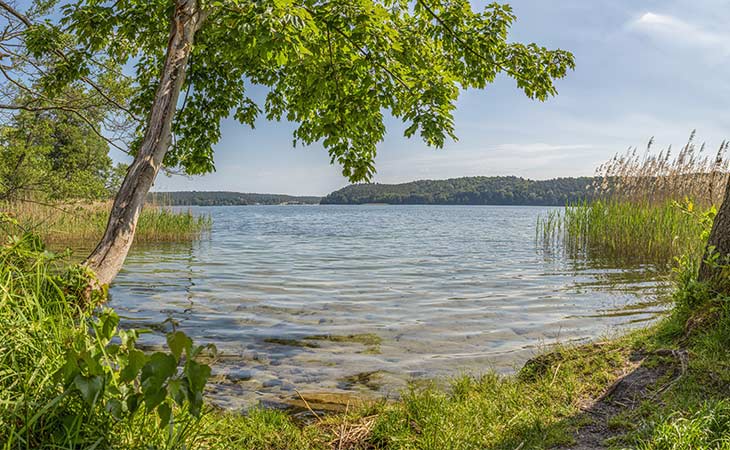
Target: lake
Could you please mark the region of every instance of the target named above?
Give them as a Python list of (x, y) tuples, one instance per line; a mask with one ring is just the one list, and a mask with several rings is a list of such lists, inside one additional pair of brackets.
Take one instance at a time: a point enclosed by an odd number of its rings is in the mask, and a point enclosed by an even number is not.
[(410, 381), (514, 369), (549, 343), (592, 340), (653, 319), (663, 308), (663, 283), (643, 267), (624, 268), (569, 257), (538, 244), (534, 235), (537, 218), (551, 209), (546, 207), (365, 205), (361, 206), (257, 206), (192, 208), (196, 213), (209, 214), (214, 221), (210, 235), (190, 244), (134, 248), (110, 290), (111, 304), (122, 317), (124, 326), (153, 329), (141, 342), (151, 347), (162, 345), (165, 332), (176, 326), (199, 343), (215, 343), (221, 357), (215, 364), (210, 398), (221, 406), (233, 408), (275, 403), (301, 392), (351, 393), (394, 396)]

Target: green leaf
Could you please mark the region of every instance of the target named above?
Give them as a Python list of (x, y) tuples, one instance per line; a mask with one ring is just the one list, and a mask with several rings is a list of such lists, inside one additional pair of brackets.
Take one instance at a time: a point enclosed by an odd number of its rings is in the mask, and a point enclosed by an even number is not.
[(175, 379), (168, 382), (168, 391), (171, 397), (179, 406), (183, 406), (184, 403), (187, 398), (187, 392), (189, 388), (186, 380)]
[(72, 349), (66, 353), (66, 360), (64, 364), (56, 373), (56, 379), (62, 381), (64, 386), (68, 387), (72, 383), (76, 377), (80, 373), (80, 369), (78, 365), (77, 355)]
[(147, 411), (151, 411), (158, 405), (162, 403), (165, 399), (167, 395), (167, 392), (160, 382), (159, 384), (155, 378), (153, 382), (150, 382), (154, 379), (148, 379), (147, 383), (143, 387), (144, 402)]
[(100, 338), (102, 338), (104, 344), (111, 340), (115, 333), (120, 319), (116, 313), (112, 310), (106, 310), (101, 319), (102, 323), (101, 330), (101, 334)]
[(135, 349), (131, 349), (127, 357), (126, 364), (120, 371), (120, 380), (123, 382), (128, 382), (134, 380), (139, 372), (146, 363), (147, 361), (147, 356), (142, 351)]
[(211, 373), (211, 369), (208, 365), (199, 363), (193, 360), (189, 360), (185, 367), (185, 374), (189, 384), (190, 389), (193, 393), (202, 392)]
[(118, 420), (121, 420), (123, 412), (123, 403), (118, 399), (114, 398), (107, 401), (105, 408), (107, 412), (109, 412), (111, 416)]
[(101, 393), (104, 383), (104, 378), (100, 376), (95, 376), (87, 377), (79, 374), (74, 380), (74, 385), (81, 395), (84, 400), (89, 406), (93, 406), (97, 400), (100, 393)]
[(160, 352), (156, 352), (150, 356), (148, 362), (142, 367), (141, 380), (143, 382), (148, 379), (153, 377), (163, 381), (172, 376), (175, 375), (177, 367), (177, 362), (174, 356), (172, 355)]
[(193, 343), (191, 339), (187, 335), (181, 331), (175, 331), (175, 332), (167, 334), (167, 344), (175, 358), (179, 361), (182, 353), (184, 351), (189, 355), (190, 355)]
[(190, 398), (190, 405), (189, 410), (191, 414), (195, 417), (199, 417), (202, 411), (203, 401), (203, 397), (201, 392), (195, 392)]
[(167, 391), (164, 385), (167, 379), (176, 374), (177, 370), (177, 361), (173, 355), (158, 352), (153, 354), (143, 368), (140, 379), (142, 383), (142, 389), (144, 396), (144, 400), (147, 410), (150, 411), (162, 402), (167, 397)]
[(161, 422), (160, 427), (164, 427), (168, 425), (171, 417), (172, 410), (170, 406), (166, 403), (161, 403), (157, 408), (157, 412)]
[(130, 414), (134, 414), (137, 410), (142, 402), (143, 398), (142, 394), (134, 392), (127, 397), (126, 402), (127, 408)]

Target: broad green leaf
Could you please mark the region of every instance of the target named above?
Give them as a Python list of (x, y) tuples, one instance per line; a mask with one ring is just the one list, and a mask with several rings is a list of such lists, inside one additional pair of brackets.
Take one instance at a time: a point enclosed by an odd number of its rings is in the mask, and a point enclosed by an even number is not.
[(190, 360), (186, 363), (184, 371), (190, 387), (190, 389), (193, 393), (202, 392), (211, 373), (211, 368), (207, 365), (199, 363), (193, 360)]
[(120, 380), (123, 382), (128, 382), (136, 378), (138, 374), (147, 361), (147, 357), (142, 351), (135, 349), (131, 349), (126, 359), (126, 363), (120, 372)]
[(113, 398), (108, 400), (105, 407), (106, 411), (110, 413), (116, 420), (121, 420), (123, 413), (123, 404), (119, 399)]
[(190, 355), (193, 343), (191, 339), (187, 335), (181, 331), (176, 331), (167, 335), (167, 343), (172, 353), (179, 362), (183, 351)]
[(164, 427), (168, 425), (170, 421), (172, 410), (170, 406), (166, 403), (161, 403), (157, 408), (157, 413), (160, 420), (160, 427)]
[(78, 375), (74, 381), (74, 385), (81, 395), (84, 400), (89, 406), (93, 406), (97, 400), (103, 388), (104, 380), (102, 376), (88, 376)]

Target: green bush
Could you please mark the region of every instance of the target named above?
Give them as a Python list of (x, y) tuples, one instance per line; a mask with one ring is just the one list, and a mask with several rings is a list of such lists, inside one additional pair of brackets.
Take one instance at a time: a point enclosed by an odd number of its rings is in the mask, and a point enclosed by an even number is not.
[(194, 345), (184, 333), (177, 331), (166, 336), (170, 352), (145, 353), (135, 347), (139, 331), (118, 329), (119, 317), (109, 309), (98, 310), (93, 308), (102, 298), (89, 296), (87, 289), (90, 275), (82, 266), (69, 266), (63, 256), (48, 251), (34, 234), (10, 238), (0, 249), (0, 443), (3, 449), (71, 448), (190, 448), (199, 437), (199, 423), (203, 406), (203, 390), (211, 371), (210, 367), (195, 360), (206, 348)]

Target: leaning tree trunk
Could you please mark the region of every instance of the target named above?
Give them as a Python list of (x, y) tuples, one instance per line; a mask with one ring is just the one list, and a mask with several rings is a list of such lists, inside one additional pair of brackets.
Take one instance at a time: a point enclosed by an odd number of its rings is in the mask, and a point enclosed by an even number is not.
[(720, 279), (728, 275), (717, 264), (707, 263), (706, 260), (710, 256), (710, 249), (719, 256), (717, 263), (724, 265), (730, 263), (730, 177), (729, 175), (726, 187), (724, 199), (715, 218), (708, 242), (705, 257), (700, 266), (699, 275), (699, 279), (710, 283), (721, 291), (727, 291), (730, 285), (729, 280)]
[(160, 169), (171, 141), (171, 129), (180, 91), (184, 80), (187, 63), (191, 52), (195, 33), (199, 27), (202, 19), (196, 0), (176, 0), (174, 13), (172, 17), (167, 51), (159, 83), (149, 115), (147, 127), (139, 149), (115, 198), (106, 229), (102, 239), (84, 263), (96, 273), (98, 287), (108, 285), (120, 271), (133, 240), (139, 216), (145, 202), (146, 197)]

